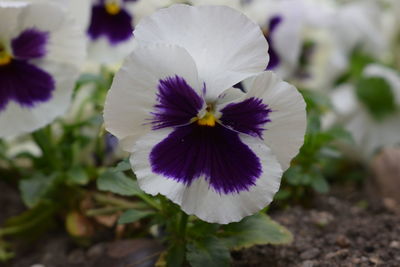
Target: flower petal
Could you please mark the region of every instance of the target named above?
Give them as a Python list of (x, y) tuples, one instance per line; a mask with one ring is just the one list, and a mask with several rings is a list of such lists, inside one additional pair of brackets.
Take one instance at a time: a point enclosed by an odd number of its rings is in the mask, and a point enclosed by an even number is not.
[(193, 118), (197, 116), (198, 112), (203, 108), (204, 100), (198, 95), (194, 89), (190, 87), (182, 77), (177, 75), (174, 77), (168, 77), (159, 81), (157, 97), (158, 103), (154, 106), (155, 112), (151, 113), (155, 116), (152, 121), (153, 125), (153, 130), (168, 127), (174, 127), (189, 124)]
[(110, 43), (114, 45), (124, 41), (128, 40), (133, 37), (133, 18), (125, 9), (121, 9), (121, 11), (117, 14), (112, 15), (108, 13), (105, 8), (102, 4), (100, 5), (93, 6), (92, 10), (92, 14), (91, 23), (89, 27), (88, 32), (89, 36), (94, 40), (95, 40), (102, 36), (107, 38)]
[[(295, 87), (283, 81), (273, 72), (268, 71), (255, 77), (250, 83), (248, 93), (234, 102), (239, 103), (253, 98), (261, 99), (263, 104), (267, 105), (272, 111), (267, 115), (270, 121), (265, 124), (262, 134), (264, 141), (276, 156), (284, 171), (289, 167), (291, 159), (297, 154), (304, 141), (304, 136), (306, 128), (306, 118), (305, 103), (302, 96)], [(221, 110), (232, 103), (225, 103), (217, 108)]]
[(184, 49), (173, 45), (157, 44), (152, 46), (138, 48), (127, 58), (121, 69), (116, 75), (106, 100), (104, 112), (104, 117), (106, 129), (120, 140), (124, 149), (130, 151), (136, 139), (151, 129), (152, 113), (157, 102), (157, 96), (160, 80), (177, 75), (183, 78), (188, 85), (192, 88), (200, 95), (202, 86), (198, 81), (195, 63), (188, 53)]
[(248, 146), (260, 160), (262, 168), (262, 173), (253, 186), (249, 187), (248, 191), (244, 190), (237, 193), (224, 194), (216, 191), (204, 177), (200, 177), (188, 185), (163, 176), (155, 174), (152, 170), (150, 162), (150, 155), (155, 145), (163, 141), (174, 129), (163, 129), (155, 131), (149, 133), (138, 141), (135, 146), (130, 160), (138, 180), (140, 187), (147, 193), (153, 195), (162, 194), (177, 204), (181, 206), (186, 213), (195, 215), (201, 219), (208, 222), (224, 224), (237, 221), (262, 209), (272, 201), (274, 195), (279, 188), (282, 171), (279, 164), (269, 148), (260, 141), (253, 137), (241, 135), (240, 138), (242, 142)]
[(223, 125), (235, 131), (242, 133), (248, 134), (252, 136), (262, 138), (262, 132), (264, 131), (264, 127), (266, 123), (270, 122), (269, 116), (271, 109), (259, 98), (251, 97), (244, 100), (240, 102), (235, 103), (231, 103), (226, 106), (219, 111), (223, 114), (220, 119)]
[(142, 20), (137, 26), (134, 33), (137, 41), (142, 44), (153, 43), (164, 43), (175, 44), (185, 48), (194, 59), (198, 69), (199, 77), (207, 86), (206, 98), (214, 100), (222, 92), (240, 81), (265, 69), (268, 62), (268, 45), (258, 25), (237, 11), (227, 7), (217, 6), (204, 6), (192, 7), (185, 5), (175, 5), (169, 8), (163, 9), (151, 16)]
[(25, 62), (26, 61), (13, 60), (10, 64), (0, 67), (0, 86), (2, 93), (2, 99), (0, 105), (0, 113), (6, 106), (8, 101), (14, 101), (24, 107), (33, 107), (39, 103), (48, 101), (52, 97), (52, 93), (55, 88), (55, 83), (51, 75), (35, 65)]
[(21, 32), (27, 29), (36, 29), (40, 31), (49, 33), (49, 38), (46, 47), (46, 51), (47, 51), (45, 59), (64, 64), (68, 63), (80, 68), (85, 57), (85, 39), (83, 33), (80, 29), (79, 25), (75, 24), (73, 19), (58, 5), (46, 2), (29, 4), (20, 15), (19, 31)]
[(76, 68), (70, 66), (51, 63), (43, 63), (40, 67), (41, 69), (50, 75), (55, 82), (55, 88), (49, 101), (35, 104), (35, 106), (31, 108), (23, 107), (19, 104), (13, 101), (10, 101), (5, 109), (0, 112), (0, 137), (10, 137), (18, 135), (18, 134), (31, 132), (49, 123), (57, 117), (64, 114), (69, 104), (75, 80), (77, 79), (78, 75)]
[(213, 127), (201, 126), (196, 123), (176, 128), (171, 134), (159, 143), (155, 145), (150, 154), (150, 161), (153, 172), (177, 181), (189, 186), (200, 177), (204, 177), (212, 188), (216, 191), (222, 194), (228, 194), (246, 191), (255, 184), (261, 173), (261, 167), (259, 159), (249, 147), (240, 140), (239, 134), (224, 127), (218, 124)]
[(36, 29), (30, 28), (32, 29), (27, 29), (21, 33), (18, 37), (14, 38), (11, 43), (12, 45), (13, 54), (16, 58), (21, 59), (29, 59), (40, 58), (46, 55), (46, 46), (48, 38), (48, 33), (40, 31)]
[(0, 1), (0, 35), (2, 39), (6, 40), (11, 38), (14, 37), (15, 32), (18, 26), (18, 19), (23, 9), (23, 7), (27, 5), (27, 3), (23, 2)]

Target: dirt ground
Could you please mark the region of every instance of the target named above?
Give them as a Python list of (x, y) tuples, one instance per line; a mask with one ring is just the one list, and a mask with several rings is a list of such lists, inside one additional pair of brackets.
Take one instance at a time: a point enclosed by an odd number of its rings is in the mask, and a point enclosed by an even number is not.
[[(242, 251), (231, 252), (234, 260), (232, 265), (236, 267), (253, 266), (300, 266), (304, 267), (323, 266), (400, 266), (400, 216), (389, 202), (373, 201), (359, 190), (340, 188), (328, 195), (319, 196), (314, 199), (309, 207), (296, 206), (272, 212), (271, 217), (285, 225), (294, 235), (295, 239), (291, 245), (281, 246), (258, 246)], [(129, 266), (153, 266), (158, 254), (162, 249), (158, 243), (147, 239), (112, 242), (99, 242), (86, 249), (78, 248), (64, 233), (52, 233), (27, 248), (21, 250), (13, 261), (0, 266), (19, 267), (27, 267), (31, 266), (40, 267), (75, 267), (94, 266), (98, 267)], [(16, 191), (3, 183), (0, 183), (0, 224), (9, 216), (17, 214), (23, 208)]]
[(304, 267), (319, 266), (400, 266), (400, 216), (390, 202), (372, 201), (357, 190), (340, 188), (329, 195), (315, 198), (310, 209), (297, 206), (276, 213), (271, 216), (287, 227), (294, 234), (294, 241), (291, 245), (283, 246), (259, 246), (243, 251), (232, 253), (235, 260), (233, 266), (300, 266)]

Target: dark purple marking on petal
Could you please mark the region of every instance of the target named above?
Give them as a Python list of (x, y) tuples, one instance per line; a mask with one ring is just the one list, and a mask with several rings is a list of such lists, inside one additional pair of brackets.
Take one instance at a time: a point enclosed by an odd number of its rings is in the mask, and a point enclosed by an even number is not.
[(264, 125), (268, 122), (270, 122), (269, 115), (271, 109), (267, 105), (262, 102), (262, 99), (252, 97), (238, 103), (233, 103), (228, 105), (221, 110), (222, 115), (220, 119), (221, 123), (225, 126), (236, 131), (256, 137), (262, 138), (262, 133), (265, 129), (264, 130)]
[(152, 121), (153, 126), (153, 130), (169, 127), (173, 127), (188, 124), (192, 118), (196, 117), (198, 113), (203, 106), (204, 101), (187, 83), (182, 77), (176, 76), (172, 77), (169, 77), (159, 81), (157, 97), (157, 103), (154, 107), (155, 111), (151, 114), (155, 116)]
[(133, 37), (132, 16), (122, 7), (118, 14), (113, 15), (108, 13), (103, 5), (96, 5), (92, 7), (92, 15), (90, 25), (88, 29), (88, 33), (91, 39), (95, 40), (101, 37), (106, 37), (111, 44), (115, 45), (122, 42), (126, 41)]
[(8, 64), (0, 67), (0, 111), (6, 108), (9, 101), (13, 100), (24, 107), (32, 107), (38, 103), (47, 101), (52, 97), (52, 93), (55, 88), (55, 82), (51, 75), (36, 66), (25, 61), (13, 60)]
[(32, 28), (25, 30), (18, 36), (11, 41), (11, 44), (13, 55), (16, 59), (20, 59), (24, 60), (31, 59), (35, 59), (43, 57), (46, 55), (46, 45), (49, 37), (49, 33)]
[(245, 144), (240, 140), (239, 134), (224, 127), (218, 124), (214, 127), (202, 126), (194, 123), (189, 125), (176, 128), (169, 136), (154, 147), (150, 154), (150, 161), (153, 172), (182, 183), (188, 186), (195, 180), (202, 176), (207, 180), (211, 187), (221, 194), (237, 193), (249, 190), (251, 186), (255, 185), (262, 172), (262, 168), (260, 160), (254, 152)]
[(274, 31), (275, 32), (277, 28), (282, 21), (282, 17), (280, 16), (274, 16), (269, 20), (268, 27), (268, 32), (266, 36), (267, 41), (269, 45), (269, 49), (268, 54), (269, 52), (270, 59), (269, 63), (267, 67), (267, 70), (275, 69), (280, 63), (281, 61), (279, 56), (275, 49), (273, 40), (272, 36)]

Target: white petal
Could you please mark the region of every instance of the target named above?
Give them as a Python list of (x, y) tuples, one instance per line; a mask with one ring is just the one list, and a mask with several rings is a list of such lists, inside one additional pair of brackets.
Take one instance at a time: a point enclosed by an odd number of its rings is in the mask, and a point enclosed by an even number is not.
[(277, 26), (271, 37), (274, 43), (274, 48), (280, 59), (280, 63), (274, 71), (283, 77), (287, 77), (292, 74), (297, 65), (301, 50), (302, 40), (301, 36), (305, 25), (305, 10), (303, 1), (298, 0), (294, 1), (284, 1), (286, 0), (276, 1), (256, 0), (245, 6), (244, 12), (252, 19), (256, 21), (265, 30), (269, 31), (269, 23), (272, 18), (279, 15), (282, 19), (281, 23)]
[(85, 58), (86, 49), (85, 38), (82, 30), (60, 5), (42, 2), (43, 3), (33, 3), (28, 6), (20, 16), (19, 31), (15, 33), (17, 35), (24, 30), (34, 27), (42, 31), (46, 31), (50, 33), (50, 37), (49, 42), (46, 48), (48, 52), (46, 56), (46, 60), (50, 60), (54, 62), (71, 64), (80, 68)]
[(65, 113), (69, 105), (74, 83), (78, 76), (76, 68), (70, 66), (50, 63), (43, 63), (40, 67), (51, 75), (56, 82), (56, 88), (51, 99), (47, 102), (39, 104), (33, 108), (23, 108), (18, 104), (13, 101), (9, 102), (5, 110), (0, 113), (0, 137), (10, 137), (25, 133), (31, 132), (44, 126), (53, 121), (57, 117)]
[[(263, 103), (268, 105), (272, 111), (269, 115), (271, 122), (268, 122), (265, 127), (266, 129), (263, 133), (263, 138), (268, 147), (269, 146), (284, 170), (288, 168), (293, 157), (298, 153), (300, 148), (303, 144), (307, 124), (306, 117), (306, 105), (302, 96), (295, 87), (283, 81), (273, 72), (268, 71), (253, 78), (252, 83), (249, 88), (248, 93), (234, 102), (240, 102), (248, 98), (254, 97), (263, 99)], [(217, 108), (221, 110), (226, 103)]]
[(165, 138), (171, 132), (170, 128), (151, 132), (139, 140), (134, 147), (133, 153), (130, 159), (132, 165), (140, 186), (147, 193), (153, 195), (162, 194), (181, 207), (186, 213), (194, 215), (207, 222), (224, 224), (237, 221), (262, 209), (272, 201), (274, 194), (278, 191), (282, 174), (282, 170), (279, 164), (269, 148), (260, 141), (255, 138), (247, 136), (241, 136), (241, 140), (250, 147), (253, 152), (258, 156), (262, 164), (263, 174), (257, 181), (255, 186), (251, 187), (249, 191), (243, 191), (237, 194), (222, 195), (214, 191), (205, 180), (203, 177), (196, 180), (188, 187), (183, 184), (153, 173), (149, 161), (149, 156), (153, 147)]
[(23, 7), (27, 5), (27, 4), (22, 2), (0, 1), (0, 34), (2, 41), (13, 37), (14, 32), (15, 32), (18, 26), (18, 20), (19, 16), (23, 9)]
[(137, 26), (134, 33), (137, 41), (142, 44), (149, 43), (167, 43), (174, 44), (184, 47), (195, 60), (201, 80), (207, 84), (207, 99), (214, 99), (222, 92), (242, 80), (264, 70), (268, 62), (268, 45), (258, 25), (242, 14), (228, 7), (216, 6), (202, 6), (192, 7), (184, 5), (176, 5), (169, 8), (160, 10), (153, 15), (142, 20)]
[(241, 1), (239, 0), (191, 0), (187, 2), (192, 6), (201, 5), (214, 5), (227, 6), (235, 9), (241, 11)]
[(333, 105), (335, 112), (339, 114), (338, 115), (346, 117), (355, 112), (360, 108), (359, 105), (356, 95), (354, 93), (355, 89), (353, 85), (347, 84), (343, 84), (334, 90), (331, 94), (331, 101)]
[(88, 46), (88, 57), (90, 61), (108, 65), (117, 63), (121, 63), (134, 49), (134, 39), (132, 38), (129, 40), (120, 43), (116, 45), (111, 45), (109, 41), (106, 37), (101, 37), (96, 40), (90, 40)]
[(157, 44), (146, 47), (142, 47), (135, 49), (125, 62), (120, 70), (116, 75), (106, 100), (104, 111), (104, 117), (106, 129), (121, 141), (124, 150), (130, 151), (136, 139), (147, 132), (150, 128), (149, 122), (153, 108), (156, 103), (156, 95), (158, 86), (160, 79), (177, 75), (185, 79), (186, 82), (201, 95), (202, 84), (198, 81), (196, 66), (190, 55), (182, 48), (177, 46), (164, 44)]

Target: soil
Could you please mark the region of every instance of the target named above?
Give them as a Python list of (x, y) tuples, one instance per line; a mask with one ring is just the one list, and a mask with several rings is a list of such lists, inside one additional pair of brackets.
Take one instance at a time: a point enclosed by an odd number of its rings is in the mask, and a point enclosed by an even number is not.
[[(291, 245), (279, 246), (257, 246), (246, 250), (232, 252), (234, 267), (250, 266), (299, 266), (303, 267), (326, 266), (400, 266), (400, 216), (392, 202), (371, 200), (367, 195), (352, 188), (348, 189), (342, 187), (327, 195), (316, 196), (308, 208), (301, 206), (293, 206), (283, 210), (272, 211), (271, 216), (289, 229), (294, 234), (294, 241)], [(20, 251), (14, 260), (0, 266), (15, 267), (71, 267), (79, 267), (94, 266), (98, 267), (129, 266), (153, 266), (163, 248), (156, 242), (148, 239), (129, 240), (98, 243), (86, 249), (77, 247), (65, 233), (53, 233), (32, 245), (26, 250)], [(0, 224), (7, 217), (17, 214), (23, 208), (16, 191), (0, 182)]]
[(299, 266), (303, 267), (322, 266), (326, 267), (331, 266), (400, 266), (400, 215), (397, 210), (398, 206), (388, 199), (380, 201), (352, 189), (341, 188), (328, 195), (321, 195), (315, 198), (312, 204), (312, 208), (307, 209), (299, 206), (292, 207), (272, 214), (273, 218), (288, 228), (294, 234), (294, 243), (284, 246), (257, 246), (246, 250), (233, 253), (234, 262), (233, 266), (237, 267), (252, 266)]

